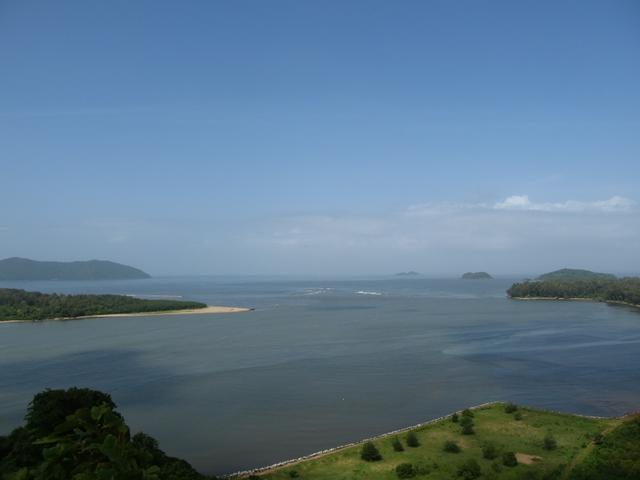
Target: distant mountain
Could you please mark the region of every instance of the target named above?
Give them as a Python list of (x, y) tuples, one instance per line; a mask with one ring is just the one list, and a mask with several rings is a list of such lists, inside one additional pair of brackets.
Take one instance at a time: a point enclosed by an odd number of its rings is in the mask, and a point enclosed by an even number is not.
[(410, 271), (406, 272), (401, 272), (394, 274), (397, 276), (419, 276), (420, 274), (419, 272), (413, 271)]
[(14, 257), (0, 260), (0, 280), (105, 280), (150, 278), (150, 275), (139, 269), (109, 261), (94, 260), (69, 262), (38, 261)]
[(493, 277), (489, 274), (486, 272), (467, 272), (463, 274), (461, 278), (464, 279), (478, 280), (481, 279), (492, 279)]
[(540, 275), (536, 280), (568, 280), (603, 279), (614, 279), (617, 277), (613, 274), (593, 272), (588, 270), (578, 269), (571, 269), (565, 268)]

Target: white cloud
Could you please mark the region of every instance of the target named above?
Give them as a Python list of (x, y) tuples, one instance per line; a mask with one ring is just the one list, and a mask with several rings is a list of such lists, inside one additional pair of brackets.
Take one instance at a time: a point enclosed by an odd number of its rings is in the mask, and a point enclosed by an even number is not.
[(515, 195), (506, 198), (504, 201), (495, 203), (493, 208), (497, 210), (522, 210), (552, 212), (585, 212), (589, 211), (610, 212), (625, 212), (630, 210), (635, 206), (635, 202), (629, 199), (619, 196), (614, 196), (606, 200), (588, 202), (571, 200), (553, 203), (549, 202), (545, 203), (532, 203), (527, 195)]

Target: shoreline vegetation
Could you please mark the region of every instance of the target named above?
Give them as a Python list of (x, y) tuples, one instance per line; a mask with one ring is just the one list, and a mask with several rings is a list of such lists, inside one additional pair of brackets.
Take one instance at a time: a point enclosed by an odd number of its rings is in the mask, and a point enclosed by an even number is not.
[(53, 320), (63, 320), (97, 318), (143, 316), (234, 313), (251, 311), (251, 308), (220, 306), (211, 306), (198, 302), (178, 300), (170, 300), (144, 299), (123, 295), (79, 295), (47, 294), (15, 289), (0, 289), (0, 323), (8, 323)]
[[(470, 455), (477, 455), (478, 460), (467, 460), (477, 462), (483, 474), (470, 478), (536, 478), (586, 480), (584, 464), (606, 436), (628, 423), (635, 422), (640, 428), (640, 415), (636, 413), (615, 417), (592, 416), (525, 407), (501, 401), (494, 401), (475, 406), (415, 425), (266, 466), (224, 475), (228, 479), (277, 479), (300, 478), (314, 480), (360, 478), (374, 479), (427, 477), (434, 479), (464, 477), (458, 473), (462, 464), (459, 460)], [(415, 458), (418, 453), (421, 462), (403, 468), (409, 472), (405, 477), (399, 470), (402, 460), (394, 457), (402, 457), (406, 460)], [(508, 453), (512, 454), (516, 462), (507, 467), (500, 460)], [(375, 456), (369, 461), (359, 451), (374, 447)], [(423, 449), (432, 456), (421, 457)], [(514, 451), (501, 452), (509, 447)], [(471, 426), (465, 432), (465, 423)], [(493, 449), (494, 455), (486, 454)], [(401, 446), (404, 440), (407, 448)]]
[(475, 406), (415, 425), (264, 467), (217, 476), (200, 474), (187, 461), (166, 455), (155, 439), (141, 432), (132, 434), (109, 394), (98, 391), (76, 387), (65, 390), (46, 390), (35, 395), (27, 408), (26, 423), (4, 436), (0, 435), (0, 478), (15, 480), (67, 480), (71, 478), (123, 478), (155, 480), (213, 480), (217, 479), (282, 480), (297, 478), (308, 480), (350, 480), (354, 478), (381, 480), (427, 477), (432, 480), (459, 478), (466, 480), (484, 479), (587, 480), (598, 478), (617, 480), (636, 478), (640, 471), (640, 412), (617, 417), (599, 417), (532, 408), (496, 401)]
[(569, 301), (584, 300), (640, 307), (640, 277), (615, 278), (599, 277), (589, 277), (587, 278), (526, 281), (514, 284), (506, 291), (509, 298), (520, 300), (565, 300)]

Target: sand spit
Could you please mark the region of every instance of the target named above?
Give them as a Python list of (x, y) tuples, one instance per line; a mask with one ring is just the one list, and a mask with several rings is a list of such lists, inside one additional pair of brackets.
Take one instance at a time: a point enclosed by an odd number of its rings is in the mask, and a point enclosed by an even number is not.
[(208, 306), (203, 308), (195, 309), (172, 310), (151, 312), (123, 313), (96, 315), (91, 315), (75, 317), (65, 317), (42, 320), (8, 320), (0, 321), (0, 324), (9, 323), (16, 323), (33, 322), (67, 320), (75, 320), (97, 318), (120, 317), (133, 317), (154, 316), (177, 315), (206, 314), (215, 314), (238, 313), (253, 311), (254, 308), (222, 306)]

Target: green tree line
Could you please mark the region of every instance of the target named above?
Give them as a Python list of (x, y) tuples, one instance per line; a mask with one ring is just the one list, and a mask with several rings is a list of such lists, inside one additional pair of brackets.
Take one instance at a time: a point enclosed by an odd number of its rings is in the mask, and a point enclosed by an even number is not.
[(122, 295), (93, 295), (85, 294), (79, 295), (47, 294), (16, 289), (0, 289), (0, 321), (9, 320), (39, 320), (57, 318), (68, 318), (97, 315), (150, 312), (202, 308), (207, 307), (203, 303), (187, 301), (167, 300), (153, 300), (143, 299)]
[(636, 277), (625, 277), (627, 278), (599, 279), (564, 280), (527, 281), (520, 283), (516, 283), (507, 290), (507, 294), (513, 298), (523, 298), (542, 297), (566, 299), (573, 298), (582, 298), (600, 301), (623, 302), (634, 305), (640, 305), (640, 278)]

